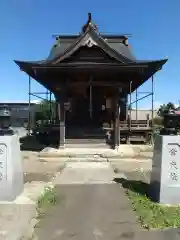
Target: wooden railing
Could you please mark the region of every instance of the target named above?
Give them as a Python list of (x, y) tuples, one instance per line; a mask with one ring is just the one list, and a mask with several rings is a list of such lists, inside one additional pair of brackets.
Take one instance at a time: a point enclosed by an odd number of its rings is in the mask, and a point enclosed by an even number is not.
[[(131, 141), (133, 138), (133, 141), (143, 141), (147, 143), (151, 143), (152, 139), (152, 129), (151, 120), (150, 122), (148, 118), (147, 120), (141, 120), (121, 121), (119, 122), (120, 138), (127, 142), (127, 143)], [(114, 126), (112, 121), (110, 124), (106, 123), (104, 124), (104, 128), (108, 133), (109, 134), (113, 134)]]

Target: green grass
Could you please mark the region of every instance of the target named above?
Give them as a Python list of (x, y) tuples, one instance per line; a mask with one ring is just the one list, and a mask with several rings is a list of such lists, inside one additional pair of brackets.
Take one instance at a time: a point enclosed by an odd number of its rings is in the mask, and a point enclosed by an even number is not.
[(38, 218), (42, 217), (45, 213), (50, 207), (55, 205), (56, 204), (58, 199), (56, 194), (54, 190), (55, 189), (53, 189), (49, 187), (47, 187), (46, 189), (45, 187), (44, 193), (38, 198), (37, 205)]
[(148, 185), (144, 183), (140, 182), (127, 181), (123, 183), (124, 187), (127, 188), (127, 194), (129, 198), (132, 202), (133, 208), (137, 215), (140, 222), (143, 227), (147, 229), (156, 228), (161, 228), (161, 229), (170, 227), (174, 228), (175, 227), (180, 227), (180, 206), (164, 206), (154, 202), (150, 200), (147, 196), (147, 189)]

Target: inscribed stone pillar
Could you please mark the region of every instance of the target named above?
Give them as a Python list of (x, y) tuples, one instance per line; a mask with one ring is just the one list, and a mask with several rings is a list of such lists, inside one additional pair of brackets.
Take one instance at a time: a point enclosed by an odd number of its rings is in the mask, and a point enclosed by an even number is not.
[(153, 157), (151, 177), (150, 192), (150, 196), (153, 200), (158, 202), (162, 204), (180, 204), (180, 136), (161, 135), (157, 135), (155, 139), (154, 148), (154, 153)]
[(23, 178), (22, 159), (20, 149), (20, 145), (18, 136), (15, 134), (16, 135), (6, 136), (0, 136), (0, 201), (13, 201), (23, 190)]

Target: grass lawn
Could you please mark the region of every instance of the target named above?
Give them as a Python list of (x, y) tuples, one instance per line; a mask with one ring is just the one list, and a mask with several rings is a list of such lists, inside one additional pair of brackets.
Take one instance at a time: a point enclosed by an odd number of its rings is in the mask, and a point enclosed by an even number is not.
[(179, 227), (180, 227), (180, 206), (164, 206), (157, 203), (151, 201), (147, 196), (147, 194), (148, 184), (143, 183), (139, 181), (130, 181), (124, 180), (124, 182), (122, 182), (123, 187), (126, 188), (126, 192), (129, 198), (132, 202), (133, 208), (137, 215), (140, 222), (143, 227), (148, 229), (155, 228)]

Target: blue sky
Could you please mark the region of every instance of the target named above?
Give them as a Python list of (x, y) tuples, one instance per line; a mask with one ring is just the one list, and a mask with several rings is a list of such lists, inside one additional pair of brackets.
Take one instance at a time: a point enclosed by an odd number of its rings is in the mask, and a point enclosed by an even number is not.
[[(87, 13), (91, 11), (94, 22), (98, 25), (101, 32), (112, 34), (119, 34), (130, 33), (132, 36), (129, 41), (134, 53), (139, 60), (149, 60), (160, 59), (168, 57), (169, 61), (164, 66), (163, 70), (156, 74), (155, 79), (155, 105), (170, 101), (177, 103), (180, 98), (180, 21), (180, 0), (153, 0), (149, 1), (139, 0), (135, 0), (124, 1), (119, 0), (109, 1), (96, 0), (86, 1), (82, 0), (76, 1), (68, 0), (64, 1), (58, 0), (0, 0), (0, 62), (0, 76), (1, 82), (0, 101), (15, 101), (28, 100), (28, 77), (22, 72), (18, 68), (13, 61), (14, 59), (21, 60), (40, 60), (46, 58), (55, 39), (51, 38), (53, 34), (75, 34), (81, 31), (81, 27), (87, 20)], [(152, 103), (150, 98), (138, 104), (142, 107), (149, 107)], [(149, 91), (151, 87), (150, 81), (142, 86), (140, 91)], [(43, 88), (34, 82), (32, 87), (34, 91), (39, 91)]]

